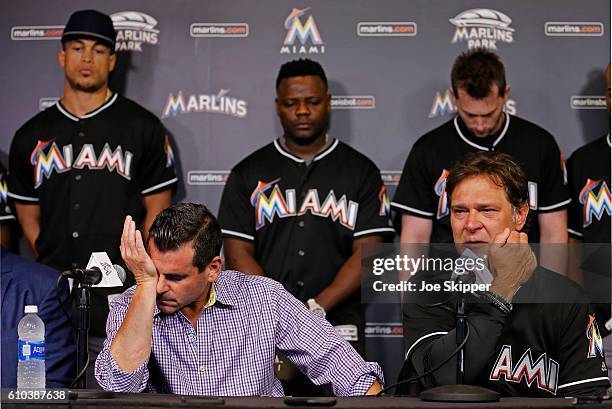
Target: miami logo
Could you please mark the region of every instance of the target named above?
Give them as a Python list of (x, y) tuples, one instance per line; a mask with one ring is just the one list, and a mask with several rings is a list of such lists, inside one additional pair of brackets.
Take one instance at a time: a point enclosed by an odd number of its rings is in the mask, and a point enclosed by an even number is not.
[[(304, 23), (302, 19), (310, 8), (308, 7), (303, 9), (293, 8), (291, 12), (284, 22), (284, 26), (287, 31), (280, 53), (283, 54), (295, 53), (302, 54), (308, 54), (313, 53), (317, 54), (325, 52), (325, 48), (318, 28), (313, 16), (309, 14)], [(310, 41), (312, 45), (307, 48), (306, 44)], [(298, 40), (301, 45), (295, 45)]]
[(603, 342), (600, 334), (598, 328), (596, 320), (594, 314), (589, 314), (589, 322), (587, 326), (586, 333), (587, 340), (589, 341), (589, 349), (587, 354), (587, 358), (593, 358), (597, 356), (597, 352), (599, 352), (600, 356), (604, 358), (603, 346)]
[(449, 172), (447, 169), (443, 169), (442, 173), (434, 186), (434, 190), (439, 199), (437, 211), (437, 219), (440, 219), (448, 215), (449, 213), (448, 203), (446, 191), (446, 183)]
[(277, 216), (281, 218), (301, 216), (309, 212), (313, 215), (331, 219), (354, 231), (358, 210), (358, 203), (348, 200), (344, 194), (338, 199), (332, 189), (321, 203), (317, 189), (310, 189), (305, 192), (304, 199), (298, 209), (295, 189), (288, 189), (283, 193), (277, 183), (280, 178), (268, 182), (259, 181), (250, 198), (250, 203), (255, 209), (255, 220), (256, 230), (262, 228), (266, 222), (272, 223)]
[(106, 169), (110, 172), (115, 172), (129, 180), (131, 179), (131, 167), (133, 156), (132, 152), (126, 151), (124, 153), (121, 146), (117, 146), (115, 150), (111, 150), (110, 145), (106, 143), (98, 156), (92, 144), (84, 144), (78, 155), (74, 160), (72, 144), (65, 145), (60, 149), (53, 140), (46, 141), (39, 141), (33, 150), (30, 157), (30, 162), (34, 167), (34, 188), (40, 187), (44, 180), (49, 178), (53, 172), (62, 173), (70, 170), (73, 168), (80, 169), (87, 168), (91, 170), (101, 170)]
[[(579, 195), (579, 201), (583, 206), (583, 227), (587, 227), (592, 223), (594, 218), (600, 221), (605, 212), (609, 217), (612, 213), (612, 206), (609, 188), (603, 179), (595, 180), (587, 179), (586, 183)], [(595, 191), (599, 189), (597, 193)]]

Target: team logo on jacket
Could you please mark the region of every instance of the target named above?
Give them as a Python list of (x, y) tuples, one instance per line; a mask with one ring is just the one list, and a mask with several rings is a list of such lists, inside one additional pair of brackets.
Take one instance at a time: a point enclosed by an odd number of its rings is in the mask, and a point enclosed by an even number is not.
[(110, 172), (115, 172), (129, 180), (131, 179), (131, 169), (133, 154), (129, 151), (123, 152), (122, 146), (118, 145), (113, 151), (107, 142), (98, 156), (92, 144), (84, 144), (75, 160), (72, 144), (65, 145), (60, 149), (53, 140), (39, 142), (32, 152), (30, 159), (31, 164), (34, 166), (34, 187), (39, 188), (44, 179), (49, 179), (53, 172), (62, 173), (66, 172), (74, 168), (79, 169), (102, 170), (106, 169)]
[(597, 357), (597, 352), (604, 359), (604, 354), (603, 343), (602, 338), (598, 329), (597, 322), (594, 314), (589, 314), (589, 322), (587, 326), (586, 332), (586, 336), (589, 343), (589, 347), (587, 355), (587, 358), (592, 358)]
[(594, 218), (600, 221), (605, 212), (609, 217), (612, 213), (612, 207), (610, 191), (604, 179), (596, 180), (587, 179), (586, 183), (579, 194), (579, 201), (583, 206), (583, 227), (587, 227), (592, 223)]
[(514, 29), (510, 27), (512, 21), (510, 17), (496, 10), (480, 8), (467, 10), (448, 20), (457, 27), (452, 40), (453, 44), (459, 42), (467, 42), (469, 49), (480, 47), (496, 50), (498, 42), (509, 43), (513, 42)]
[(379, 199), (380, 203), (379, 214), (380, 216), (384, 216), (390, 214), (390, 201), (386, 192), (386, 187), (383, 183), (379, 192)]
[(255, 208), (256, 230), (264, 226), (266, 221), (272, 223), (276, 217), (282, 218), (300, 216), (309, 212), (313, 215), (334, 220), (350, 230), (354, 230), (358, 211), (358, 203), (347, 199), (345, 194), (338, 198), (331, 189), (324, 200), (320, 201), (317, 189), (308, 189), (301, 204), (298, 209), (295, 189), (288, 189), (283, 193), (277, 183), (280, 178), (268, 182), (259, 181), (250, 198), (251, 205)]
[(303, 9), (293, 8), (291, 12), (284, 22), (284, 26), (287, 32), (279, 54), (321, 54), (325, 53), (325, 48), (318, 28), (313, 16), (305, 14), (311, 8), (309, 7)]
[(449, 212), (447, 196), (446, 191), (446, 183), (449, 172), (447, 169), (443, 169), (442, 173), (434, 186), (434, 190), (436, 194), (439, 198), (438, 202), (437, 215), (437, 219), (440, 219), (446, 216), (448, 216)]
[(532, 357), (531, 349), (527, 348), (515, 365), (513, 365), (512, 358), (512, 347), (509, 345), (503, 345), (496, 361), (491, 371), (489, 379), (493, 381), (505, 380), (507, 382), (516, 383), (525, 382), (529, 388), (535, 383), (538, 389), (544, 390), (556, 395), (558, 382), (559, 364), (545, 353), (543, 353), (534, 361)]
[(8, 190), (7, 183), (5, 178), (5, 174), (4, 172), (0, 172), (0, 204), (6, 204), (8, 201)]

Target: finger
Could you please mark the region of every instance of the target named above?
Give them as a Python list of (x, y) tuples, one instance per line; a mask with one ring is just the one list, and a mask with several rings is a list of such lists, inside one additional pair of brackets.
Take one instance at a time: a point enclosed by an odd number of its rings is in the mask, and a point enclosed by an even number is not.
[(145, 251), (143, 240), (141, 232), (138, 230), (136, 230), (135, 236), (136, 250), (137, 250), (139, 254), (144, 254), (146, 253), (146, 249)]
[(506, 243), (510, 235), (510, 230), (509, 228), (505, 228), (502, 232), (496, 235), (493, 242), (494, 244), (498, 244), (502, 246)]
[(520, 242), (520, 234), (516, 231), (512, 231), (509, 236), (507, 242), (507, 243), (516, 244)]
[(529, 243), (528, 236), (526, 233), (520, 233), (519, 236), (519, 242), (522, 244), (527, 244)]
[(122, 243), (126, 242), (129, 229), (129, 223), (131, 220), (131, 216), (127, 215), (124, 221), (123, 229), (121, 237), (121, 241)]

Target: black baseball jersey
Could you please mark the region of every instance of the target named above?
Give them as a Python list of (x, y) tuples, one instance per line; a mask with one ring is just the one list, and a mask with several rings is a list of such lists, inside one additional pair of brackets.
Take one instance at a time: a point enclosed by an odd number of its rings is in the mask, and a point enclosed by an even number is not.
[[(601, 243), (594, 248), (588, 249), (582, 254), (586, 256), (581, 263), (581, 268), (584, 275), (584, 287), (592, 300), (603, 301), (610, 299), (610, 270), (611, 264), (610, 245), (600, 245), (611, 242), (611, 224), (612, 204), (610, 194), (611, 158), (610, 133), (576, 150), (567, 161), (568, 184), (572, 200), (569, 210), (568, 219), (568, 232), (570, 236), (579, 239), (585, 243)], [(603, 323), (610, 318), (610, 302), (597, 302), (592, 305)], [(610, 332), (602, 327), (602, 332), (606, 335)]]
[[(165, 130), (158, 118), (132, 101), (115, 94), (97, 109), (79, 118), (67, 111), (60, 102), (35, 116), (18, 130), (12, 142), (9, 159), (9, 196), (18, 202), (40, 205), (40, 234), (36, 241), (40, 262), (60, 270), (68, 269), (74, 266), (83, 267), (88, 263), (91, 253), (105, 251), (114, 263), (121, 263), (119, 244), (125, 216), (132, 215), (138, 225), (142, 222), (144, 214), (143, 196), (170, 189), (177, 181), (173, 163), (173, 156)], [(96, 289), (92, 306), (92, 323), (92, 335), (105, 336), (105, 322), (108, 311), (107, 294), (124, 291), (120, 288), (109, 290)]]
[(572, 200), (568, 220), (568, 231), (570, 235), (579, 239), (586, 243), (611, 243), (611, 223), (612, 205), (610, 193), (611, 162), (610, 133), (576, 150), (570, 157), (567, 162), (568, 183)]
[(11, 223), (15, 223), (16, 219), (14, 211), (12, 208), (8, 195), (7, 174), (6, 169), (2, 163), (0, 163), (0, 225), (6, 225)]
[[(219, 213), (219, 219), (224, 236), (254, 242), (256, 251), (255, 257), (268, 276), (282, 283), (288, 291), (302, 301), (316, 296), (332, 282), (341, 266), (353, 253), (352, 246), (355, 239), (369, 235), (394, 235), (389, 218), (389, 204), (379, 171), (373, 161), (336, 139), (313, 158), (310, 164), (288, 151), (277, 140), (252, 154), (235, 166), (230, 175), (223, 193)], [(328, 313), (328, 319), (335, 324), (353, 323), (363, 319), (357, 292)]]
[[(505, 114), (505, 122), (501, 129), (495, 134), (485, 138), (476, 137), (467, 128), (459, 116), (424, 135), (414, 145), (406, 161), (400, 181), (391, 205), (397, 211), (433, 220), (431, 243), (452, 243), (453, 239), (450, 224), (448, 200), (446, 193), (446, 178), (451, 167), (469, 153), (479, 151), (498, 151), (511, 155), (525, 172), (529, 183), (529, 204), (532, 212), (546, 212), (560, 210), (570, 202), (564, 178), (563, 162), (560, 151), (553, 137), (548, 132), (534, 124), (512, 115)], [(539, 241), (539, 229), (536, 217), (532, 217), (529, 235), (531, 241)]]
[[(509, 315), (504, 314), (491, 304), (476, 302), (470, 292), (467, 297), (467, 317), (472, 343), (465, 349), (465, 366), (466, 374), (475, 367), (483, 369), (470, 375), (475, 379), (471, 383), (500, 392), (504, 396), (559, 397), (590, 394), (596, 390), (603, 392), (609, 385), (604, 356), (603, 343), (595, 317), (580, 287), (569, 279), (551, 271), (539, 267), (527, 283), (520, 288), (513, 299), (513, 308)], [(450, 341), (448, 357), (456, 348), (456, 328), (455, 306), (456, 296), (451, 295), (447, 302), (440, 304), (404, 304), (404, 332), (407, 362), (413, 372), (416, 367), (419, 374), (424, 373), (424, 361), (429, 362), (429, 351), (438, 343)], [(455, 358), (445, 368), (449, 373), (441, 375), (446, 379), (455, 379)], [(422, 387), (432, 387), (432, 378), (424, 377)], [(440, 337), (451, 336), (451, 341)], [(443, 360), (446, 356), (436, 358)]]

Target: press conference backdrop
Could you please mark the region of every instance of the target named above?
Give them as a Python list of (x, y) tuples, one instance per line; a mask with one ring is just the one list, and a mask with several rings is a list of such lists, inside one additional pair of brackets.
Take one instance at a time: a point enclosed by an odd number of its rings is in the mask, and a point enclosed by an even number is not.
[[(0, 158), (5, 164), (13, 132), (32, 115), (54, 103), (62, 93), (63, 75), (56, 58), (63, 26), (74, 9), (96, 8), (111, 15), (117, 30), (119, 63), (111, 80), (112, 89), (142, 104), (161, 118), (173, 137), (175, 157), (182, 183), (176, 199), (205, 203), (217, 211), (223, 186), (230, 169), (245, 156), (282, 134), (274, 108), (274, 81), (281, 63), (304, 56), (320, 61), (326, 70), (333, 99), (331, 134), (366, 154), (378, 165), (392, 195), (407, 155), (418, 136), (450, 119), (455, 111), (448, 94), (450, 68), (456, 56), (471, 47), (484, 46), (498, 53), (504, 62), (512, 89), (506, 109), (546, 128), (555, 136), (566, 158), (578, 147), (606, 133), (610, 126), (605, 104), (605, 67), (610, 59), (610, 2), (606, 0), (509, 1), (483, 0), (338, 0), (334, 1), (160, 0), (79, 0), (47, 1), (22, 0), (0, 4), (1, 47), (4, 61), (0, 67), (0, 77), (3, 89), (0, 98)], [(366, 330), (368, 358), (382, 362), (389, 383), (397, 376), (403, 350), (401, 319), (397, 306), (370, 305)]]

